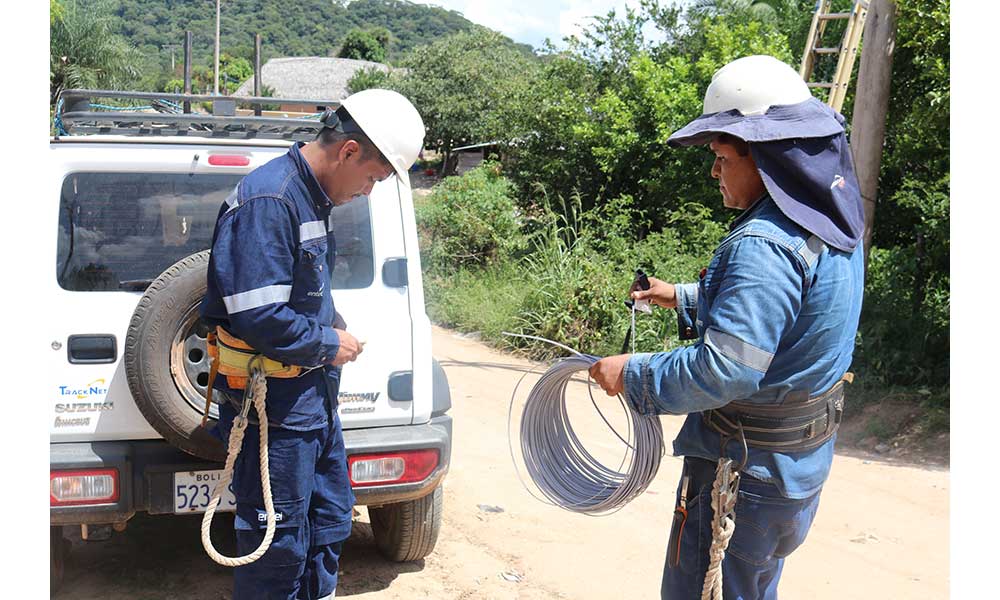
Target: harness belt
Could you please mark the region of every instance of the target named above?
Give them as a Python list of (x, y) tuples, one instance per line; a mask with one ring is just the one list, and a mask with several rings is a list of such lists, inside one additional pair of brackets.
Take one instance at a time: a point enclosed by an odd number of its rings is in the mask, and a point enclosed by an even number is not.
[(844, 383), (853, 382), (853, 373), (848, 373), (829, 390), (815, 397), (808, 397), (806, 392), (791, 392), (782, 404), (774, 405), (735, 401), (720, 408), (702, 412), (704, 423), (726, 439), (740, 436), (740, 425), (748, 447), (789, 452), (799, 452), (814, 449), (829, 440), (836, 432), (842, 420), (844, 401)]
[(296, 378), (306, 371), (303, 367), (285, 364), (257, 353), (249, 344), (229, 333), (220, 326), (206, 336), (207, 352), (211, 360), (205, 407), (203, 412), (202, 427), (207, 427), (210, 409), (213, 399), (213, 390), (214, 382), (218, 374), (226, 376), (228, 386), (233, 389), (245, 390), (251, 378), (251, 360), (255, 371), (259, 371), (264, 377), (285, 378)]
[[(213, 360), (213, 366), (218, 373), (226, 376), (229, 387), (235, 389), (245, 389), (250, 376), (249, 363), (255, 357), (260, 355), (247, 343), (229, 333), (221, 327), (217, 327), (215, 333), (209, 333), (207, 338), (208, 354)], [(281, 378), (291, 378), (298, 377), (303, 371), (302, 367), (282, 363), (261, 355), (262, 361), (258, 364), (266, 377)]]

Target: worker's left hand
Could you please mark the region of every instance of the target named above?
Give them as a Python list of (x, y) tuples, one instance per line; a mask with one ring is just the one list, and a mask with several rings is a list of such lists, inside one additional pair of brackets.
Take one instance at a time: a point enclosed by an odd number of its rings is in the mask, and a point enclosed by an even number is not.
[(624, 354), (604, 358), (595, 363), (589, 370), (590, 376), (609, 396), (613, 396), (623, 393), (624, 387), (624, 368), (630, 356), (629, 354)]

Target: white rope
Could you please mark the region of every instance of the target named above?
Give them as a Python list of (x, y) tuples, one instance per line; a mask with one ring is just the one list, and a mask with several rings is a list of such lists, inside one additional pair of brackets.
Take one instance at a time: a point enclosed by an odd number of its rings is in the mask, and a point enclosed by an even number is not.
[(226, 490), (231, 480), (235, 461), (242, 447), (242, 442), (248, 422), (249, 401), (245, 399), (242, 413), (236, 417), (230, 434), (227, 458), (223, 473), (215, 489), (208, 507), (204, 515), (201, 528), (201, 539), (206, 552), (214, 561), (223, 566), (234, 567), (250, 564), (260, 558), (268, 549), (274, 536), (276, 521), (269, 476), (268, 443), (268, 422), (265, 407), (267, 384), (263, 371), (251, 366), (251, 378), (247, 385), (250, 386), (250, 398), (257, 413), (260, 433), (260, 470), (262, 490), (266, 515), (266, 531), (260, 546), (251, 553), (241, 557), (228, 557), (221, 554), (214, 548), (210, 536), (211, 522), (224, 490)]
[(722, 565), (727, 547), (735, 529), (735, 508), (738, 495), (739, 473), (733, 468), (731, 459), (721, 458), (717, 465), (716, 477), (713, 483), (711, 504), (714, 514), (712, 521), (712, 541), (709, 551), (710, 562), (706, 574), (700, 600), (723, 600), (723, 582)]

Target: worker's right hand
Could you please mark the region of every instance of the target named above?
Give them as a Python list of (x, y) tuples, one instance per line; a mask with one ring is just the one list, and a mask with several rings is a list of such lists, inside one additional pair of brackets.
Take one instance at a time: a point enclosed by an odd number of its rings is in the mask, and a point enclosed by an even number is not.
[(677, 304), (676, 293), (674, 285), (652, 277), (647, 277), (650, 284), (649, 290), (641, 290), (638, 286), (638, 282), (633, 283), (630, 293), (631, 298), (635, 300), (646, 300), (653, 304), (666, 308), (676, 308)]
[(334, 366), (339, 366), (354, 361), (363, 350), (363, 345), (351, 334), (345, 330), (339, 329), (334, 329), (339, 336), (340, 344), (334, 360), (330, 362)]

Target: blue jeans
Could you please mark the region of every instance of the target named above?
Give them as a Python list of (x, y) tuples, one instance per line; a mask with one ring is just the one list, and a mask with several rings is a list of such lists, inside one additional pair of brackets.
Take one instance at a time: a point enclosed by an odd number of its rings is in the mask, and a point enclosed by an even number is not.
[[(355, 500), (348, 477), (345, 451), (340, 420), (336, 413), (331, 414), (331, 427), (308, 431), (296, 431), (271, 427), (268, 431), (269, 470), (273, 503), (277, 520), (274, 538), (265, 554), (255, 562), (235, 568), (233, 599), (238, 600), (314, 600), (328, 597), (335, 591), (343, 541), (350, 535), (352, 511)], [(238, 554), (244, 555), (254, 551), (260, 544), (266, 529), (266, 519), (260, 480), (259, 427), (251, 424), (246, 430), (242, 449), (234, 467), (232, 488), (237, 502), (235, 524)], [(228, 403), (220, 407), (220, 433), (228, 440), (235, 409)]]
[[(736, 511), (736, 526), (722, 564), (724, 600), (776, 600), (778, 583), (785, 558), (804, 541), (818, 509), (820, 491), (806, 499), (797, 500), (781, 497), (776, 486), (742, 475)], [(661, 592), (662, 600), (688, 600), (700, 598), (709, 559), (708, 554), (712, 539), (711, 521), (713, 517), (711, 502), (712, 483), (715, 477), (715, 462), (685, 457), (685, 472), (690, 476), (687, 505), (688, 516), (680, 542), (679, 565), (672, 567), (668, 562), (664, 567)]]

